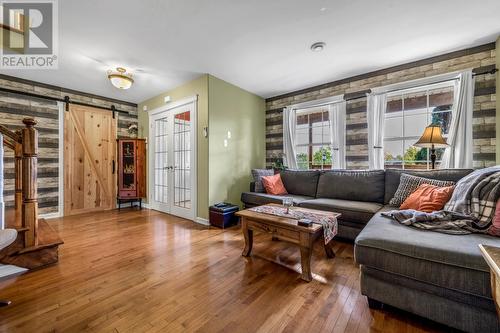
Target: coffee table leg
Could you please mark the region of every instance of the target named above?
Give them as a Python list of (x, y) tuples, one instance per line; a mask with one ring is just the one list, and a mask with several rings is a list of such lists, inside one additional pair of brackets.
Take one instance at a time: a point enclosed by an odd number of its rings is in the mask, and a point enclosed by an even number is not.
[(322, 243), (323, 241), (325, 251), (327, 258), (333, 258), (335, 257), (335, 253), (333, 249), (333, 241), (331, 241), (327, 244), (324, 244), (324, 239), (322, 239)]
[(301, 260), (302, 273), (301, 277), (302, 279), (308, 282), (312, 281), (311, 265), (312, 249), (309, 247), (300, 246)]
[(248, 229), (247, 221), (246, 218), (242, 218), (242, 231), (244, 236), (245, 242), (245, 246), (241, 256), (249, 257), (251, 254), (253, 243), (253, 230)]
[(308, 282), (312, 281), (311, 264), (311, 260), (313, 249), (313, 245), (314, 237), (307, 233), (300, 233), (300, 245), (301, 261), (302, 273), (301, 278)]

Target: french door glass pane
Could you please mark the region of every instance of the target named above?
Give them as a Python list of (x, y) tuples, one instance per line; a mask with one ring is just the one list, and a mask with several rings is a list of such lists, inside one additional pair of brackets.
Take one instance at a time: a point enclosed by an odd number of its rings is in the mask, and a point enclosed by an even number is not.
[(191, 173), (191, 163), (190, 159), (191, 153), (191, 148), (190, 144), (191, 140), (191, 114), (189, 110), (181, 113), (176, 114), (174, 118), (174, 129), (173, 133), (174, 143), (174, 206), (191, 209)]
[(167, 132), (168, 126), (168, 118), (163, 118), (155, 121), (155, 154), (154, 159), (155, 177), (154, 200), (166, 204), (168, 199), (168, 168), (168, 148), (167, 144), (168, 136)]

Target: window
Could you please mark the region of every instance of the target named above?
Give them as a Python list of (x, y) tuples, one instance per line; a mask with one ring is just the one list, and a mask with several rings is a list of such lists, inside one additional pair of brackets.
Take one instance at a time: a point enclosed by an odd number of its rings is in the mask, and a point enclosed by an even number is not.
[[(451, 121), (454, 93), (453, 81), (436, 84), (410, 89), (387, 94), (387, 105), (384, 123), (384, 144), (385, 168), (420, 169), (430, 169), (430, 153), (428, 148), (419, 148), (412, 145), (421, 137), (425, 127), (432, 123), (441, 125), (443, 137), (447, 138)], [(436, 150), (437, 157), (436, 166), (440, 163), (445, 148)]]
[(331, 131), (329, 118), (328, 105), (296, 110), (296, 135), (295, 146), (298, 168), (302, 170), (315, 169), (331, 169), (332, 164)]

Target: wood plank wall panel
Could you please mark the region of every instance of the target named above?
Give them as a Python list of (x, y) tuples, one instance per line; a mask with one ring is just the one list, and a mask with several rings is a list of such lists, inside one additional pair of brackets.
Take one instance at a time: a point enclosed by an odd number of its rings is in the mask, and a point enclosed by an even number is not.
[[(267, 166), (270, 166), (273, 158), (283, 153), (283, 139), (282, 112), (284, 107), (298, 103), (343, 94), (354, 96), (361, 94), (369, 89), (386, 85), (465, 69), (474, 67), (474, 72), (484, 72), (495, 68), (496, 56), (494, 43), (488, 44), (386, 69), (301, 90), (266, 99), (266, 156)], [(478, 168), (495, 165), (496, 127), (496, 80), (495, 75), (489, 75), (476, 76), (473, 120), (474, 150), (474, 167)], [(367, 125), (366, 110), (366, 97), (347, 102), (346, 136), (347, 152), (347, 168), (352, 169), (364, 169), (368, 167)]]
[[(59, 171), (59, 132), (58, 109), (56, 102), (45, 99), (27, 96), (19, 94), (0, 92), (0, 124), (4, 125), (13, 130), (22, 128), (22, 119), (26, 117), (34, 117), (38, 123), (36, 127), (39, 131), (38, 187), (39, 214), (57, 213), (59, 201), (58, 195), (59, 187), (58, 179)], [(2, 75), (0, 75), (0, 87), (60, 98), (67, 95), (72, 100), (86, 103), (96, 106), (108, 106), (114, 105), (117, 109), (127, 111), (128, 114), (117, 113), (118, 119), (118, 137), (129, 137), (127, 130), (129, 124), (138, 122), (136, 104), (107, 99), (92, 95), (77, 92)], [(13, 153), (8, 147), (5, 151), (4, 166), (4, 174), (5, 178), (4, 193), (6, 206), (11, 208), (14, 204), (14, 162)]]

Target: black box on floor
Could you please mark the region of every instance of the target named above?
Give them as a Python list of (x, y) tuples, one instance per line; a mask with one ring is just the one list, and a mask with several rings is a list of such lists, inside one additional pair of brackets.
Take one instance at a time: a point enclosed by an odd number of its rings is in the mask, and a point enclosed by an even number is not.
[(234, 215), (240, 208), (236, 205), (225, 203), (220, 203), (209, 207), (209, 219), (210, 225), (220, 228), (224, 228), (238, 223), (238, 217)]

